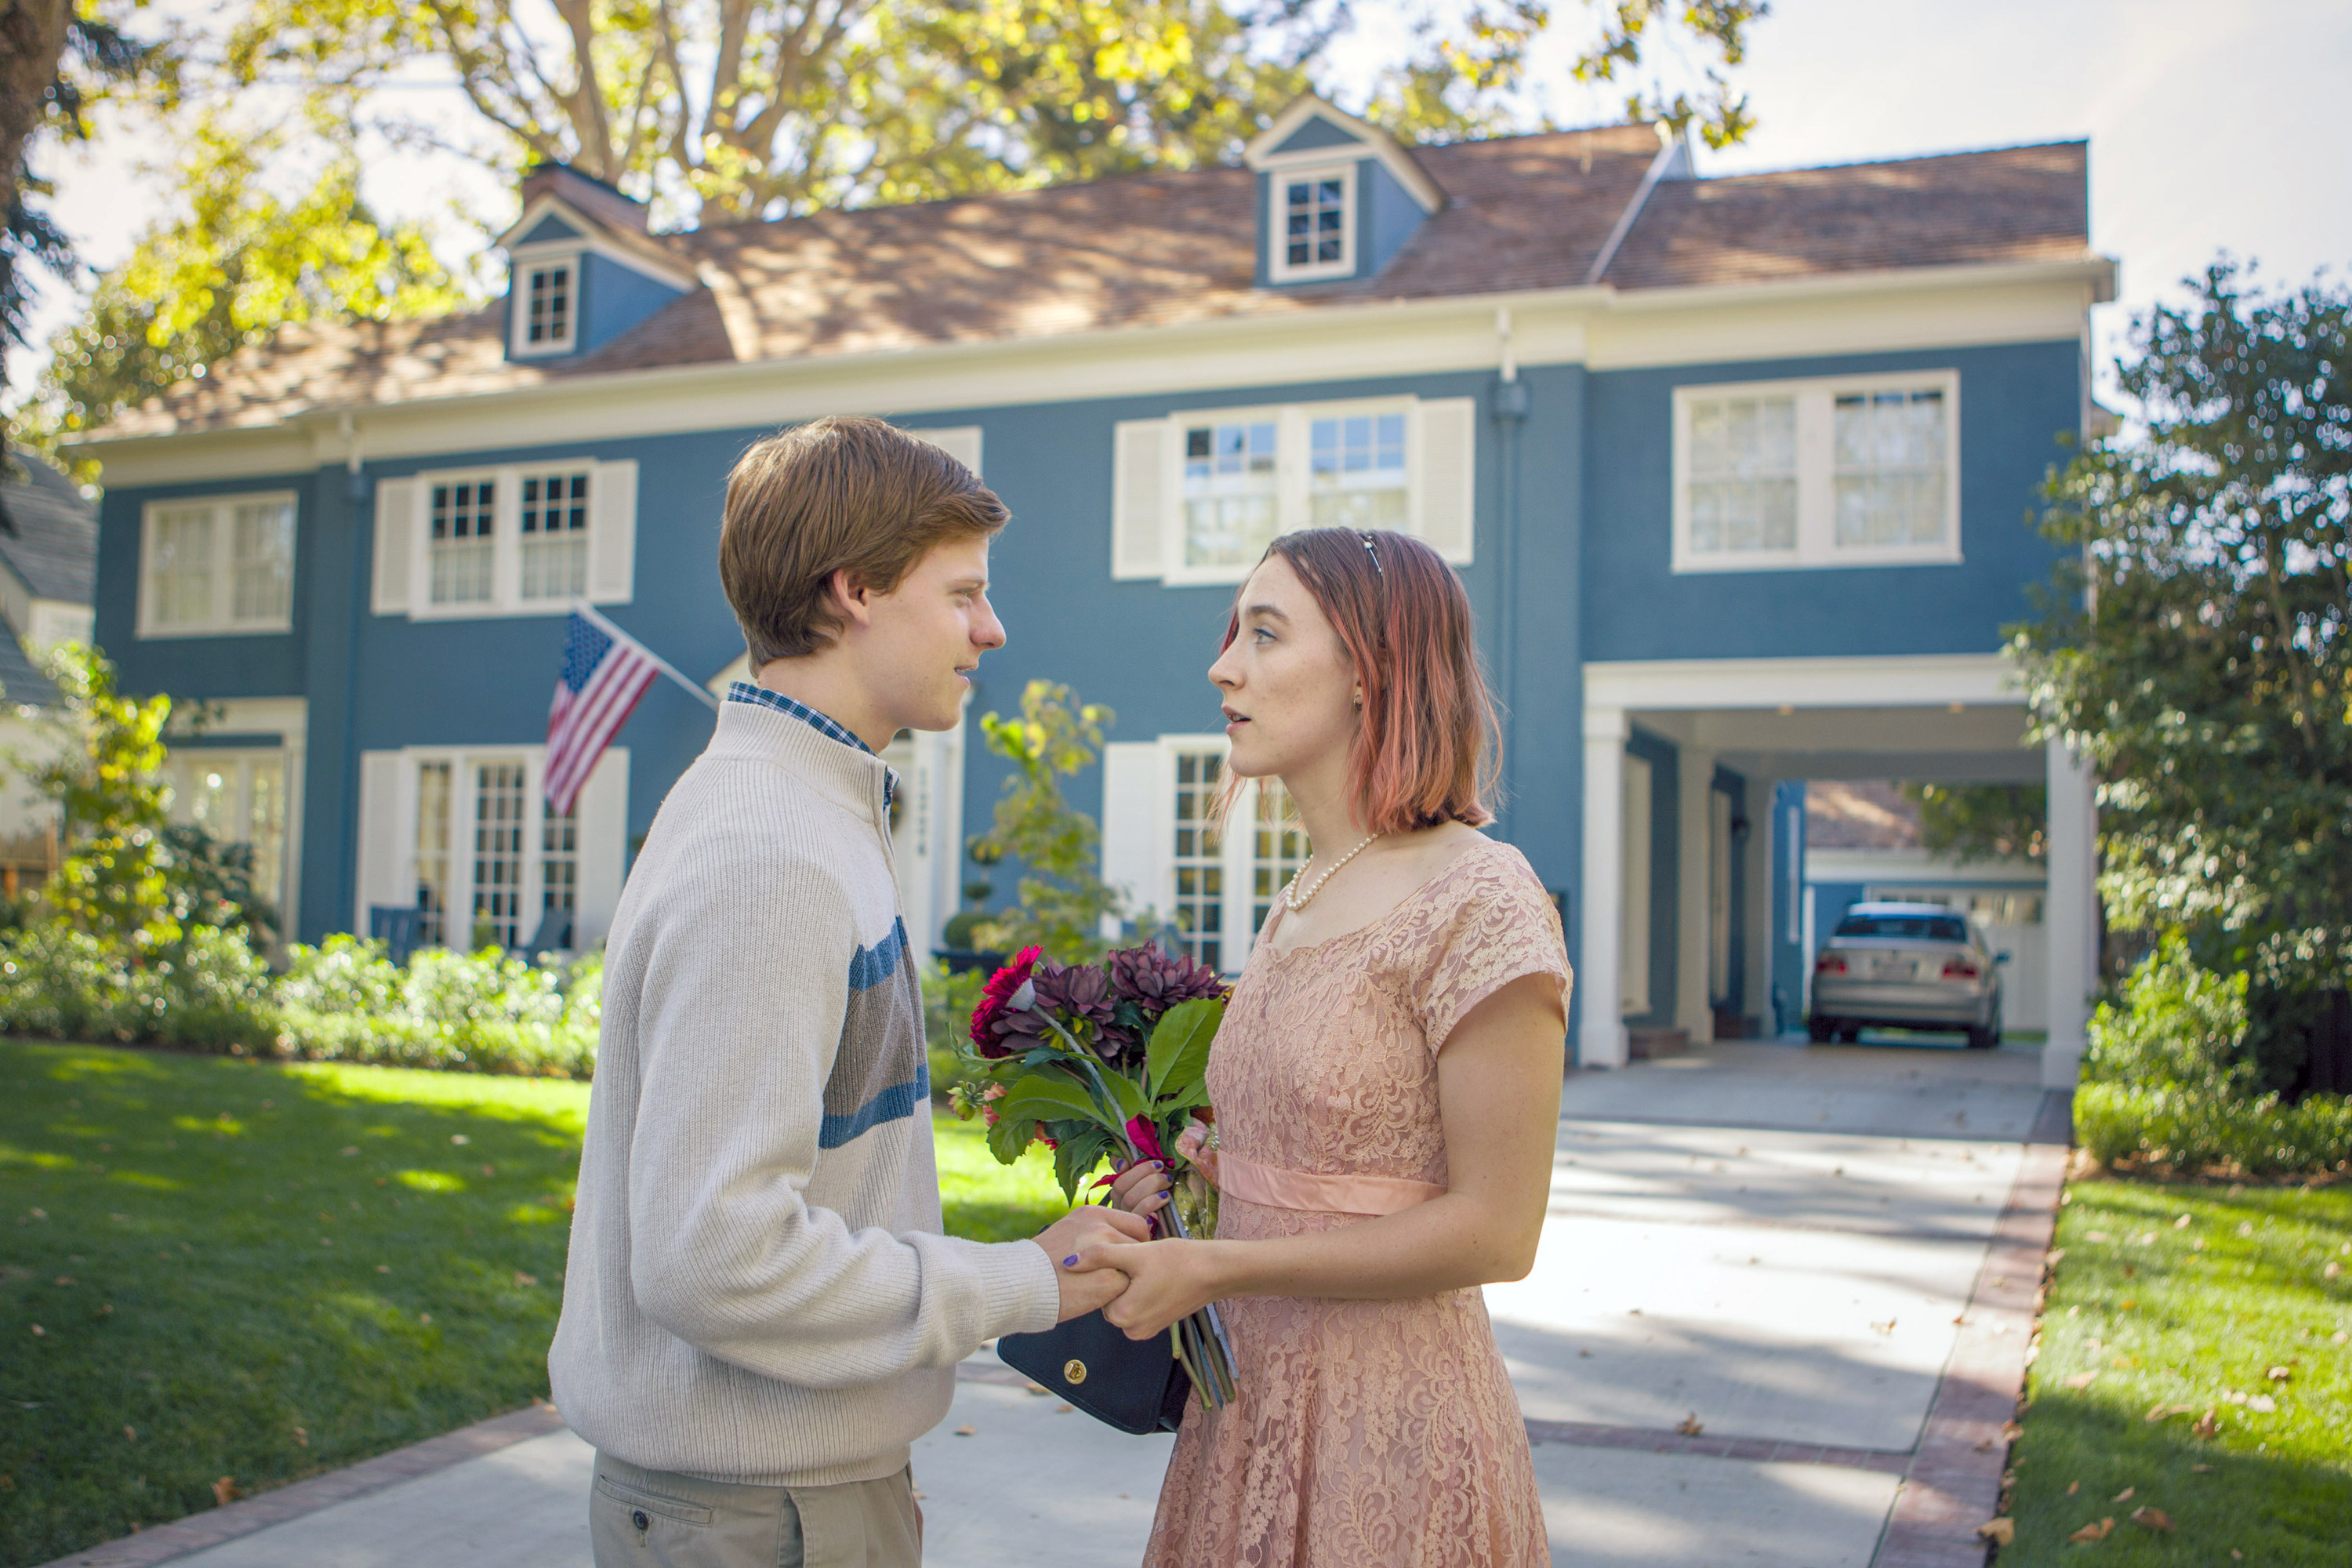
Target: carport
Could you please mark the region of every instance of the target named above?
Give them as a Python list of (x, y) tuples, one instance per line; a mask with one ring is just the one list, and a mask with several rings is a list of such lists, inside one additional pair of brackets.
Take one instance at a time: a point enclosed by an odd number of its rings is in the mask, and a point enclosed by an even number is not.
[(1578, 1058), (1586, 1067), (1620, 1067), (1629, 1059), (1629, 1016), (1668, 1020), (1696, 1043), (1717, 1038), (1719, 1018), (1768, 1016), (1774, 931), (1788, 929), (1803, 876), (1769, 809), (1775, 785), (1783, 781), (1888, 778), (1946, 783), (2045, 781), (2049, 798), (2048, 888), (2044, 923), (2049, 1003), (2042, 1081), (2052, 1088), (2072, 1085), (2084, 1047), (2096, 952), (2093, 779), (2062, 744), (2029, 745), (2022, 699), (2001, 656), (1983, 655), (1591, 662), (1585, 666)]

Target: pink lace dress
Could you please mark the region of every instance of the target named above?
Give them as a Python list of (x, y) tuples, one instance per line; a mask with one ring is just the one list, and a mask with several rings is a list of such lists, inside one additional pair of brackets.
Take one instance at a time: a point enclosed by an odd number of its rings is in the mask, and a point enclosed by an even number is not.
[[(1220, 1305), (1238, 1364), (1241, 1404), (1213, 1416), (1194, 1395), (1176, 1442), (1145, 1561), (1147, 1568), (1511, 1568), (1550, 1562), (1523, 1422), (1476, 1289), (1408, 1300), (1240, 1298)], [(1270, 945), (1281, 916), (1268, 920), (1233, 996), (1207, 1073), (1219, 1122), (1223, 1186), (1219, 1236), (1239, 1239), (1288, 1237), (1350, 1226), (1441, 1194), (1448, 1178), (1436, 1074), (1438, 1050), (1463, 1016), (1506, 983), (1534, 973), (1556, 977), (1566, 998), (1570, 974), (1557, 912), (1518, 850), (1492, 843), (1473, 847), (1386, 917), (1349, 934), (1283, 955)]]

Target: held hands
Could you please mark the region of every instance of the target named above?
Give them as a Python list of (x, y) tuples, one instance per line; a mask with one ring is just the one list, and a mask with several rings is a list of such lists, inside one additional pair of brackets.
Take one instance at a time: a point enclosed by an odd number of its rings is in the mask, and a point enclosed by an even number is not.
[[(1108, 1306), (1127, 1286), (1127, 1277), (1118, 1260), (1087, 1263), (1087, 1251), (1148, 1241), (1149, 1223), (1138, 1215), (1092, 1205), (1076, 1208), (1032, 1239), (1053, 1260), (1059, 1293), (1058, 1323)], [(1077, 1258), (1076, 1266), (1065, 1260)]]

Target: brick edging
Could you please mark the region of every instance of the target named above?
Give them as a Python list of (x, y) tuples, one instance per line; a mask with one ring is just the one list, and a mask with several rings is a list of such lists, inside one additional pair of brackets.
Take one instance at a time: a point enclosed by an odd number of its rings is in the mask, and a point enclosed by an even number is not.
[(2022, 1394), (2028, 1355), (2071, 1145), (2070, 1095), (2055, 1090), (2046, 1095), (1961, 1321), (1961, 1326), (1875, 1555), (1872, 1568), (1984, 1568), (1990, 1545), (1976, 1531), (1997, 1512), (2013, 1421)]
[(148, 1568), (416, 1479), (563, 1428), (564, 1424), (554, 1406), (536, 1401), (531, 1405), (341, 1468), (173, 1521), (53, 1561), (42, 1568)]

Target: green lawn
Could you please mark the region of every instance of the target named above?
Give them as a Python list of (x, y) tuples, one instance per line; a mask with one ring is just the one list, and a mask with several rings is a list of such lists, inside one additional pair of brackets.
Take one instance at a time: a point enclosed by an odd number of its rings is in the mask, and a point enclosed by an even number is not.
[[(2300, 1189), (2093, 1179), (2071, 1184), (2054, 1244), (2063, 1252), (2049, 1289), (2021, 1437), (2011, 1452), (2016, 1542), (1999, 1554), (2000, 1567), (2094, 1561), (2121, 1564), (2231, 1564), (2339, 1568), (2352, 1558), (2352, 1185)], [(2070, 1542), (2073, 1533), (2112, 1519), (2112, 1532), (2093, 1544)], [(2158, 1510), (2173, 1526), (2164, 1531), (2136, 1510)]]
[[(257, 1491), (441, 1433), (546, 1394), (545, 1348), (558, 1312), (571, 1197), (590, 1089), (584, 1083), (331, 1065), (268, 1065), (235, 1058), (0, 1041), (0, 1565), (35, 1563), (215, 1504), (215, 1480)], [(1028, 1235), (1063, 1209), (1044, 1160), (996, 1167), (973, 1125), (940, 1118), (939, 1148), (949, 1230), (992, 1240)]]

